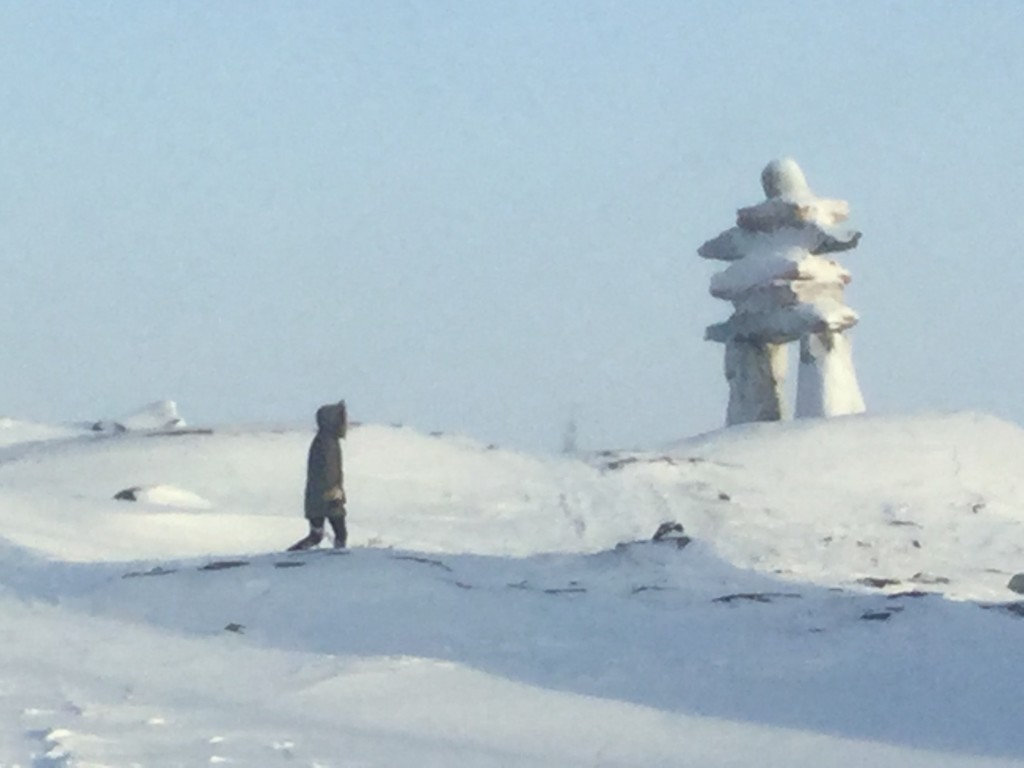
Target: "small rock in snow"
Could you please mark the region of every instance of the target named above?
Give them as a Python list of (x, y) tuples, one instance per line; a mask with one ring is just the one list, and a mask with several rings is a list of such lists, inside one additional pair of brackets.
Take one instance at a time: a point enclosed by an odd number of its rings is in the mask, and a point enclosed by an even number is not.
[(1024, 572), (1013, 575), (1007, 585), (1010, 590), (1024, 595)]
[(896, 585), (901, 583), (898, 579), (874, 577), (865, 577), (857, 580), (857, 583), (874, 588), (883, 588), (887, 586)]
[(134, 486), (121, 490), (114, 495), (114, 500), (137, 501), (156, 505), (192, 509), (208, 509), (212, 506), (209, 501), (190, 491), (165, 484), (160, 484), (149, 486)]
[(766, 592), (764, 593), (737, 593), (720, 596), (712, 599), (712, 603), (730, 603), (738, 601), (744, 601), (762, 603), (770, 603), (779, 598), (786, 598), (791, 599), (800, 598), (802, 595), (795, 593), (778, 593)]
[(885, 621), (891, 618), (891, 613), (887, 611), (876, 611), (874, 612), (867, 612), (861, 615), (861, 620), (880, 621)]
[(127, 428), (119, 422), (107, 420), (100, 420), (91, 424), (90, 429), (95, 432), (120, 433), (126, 432)]
[(691, 542), (691, 538), (685, 534), (683, 526), (677, 522), (673, 521), (661, 523), (651, 539), (655, 542), (674, 541), (679, 549), (683, 548)]
[(951, 580), (946, 577), (933, 575), (922, 572), (918, 572), (911, 577), (910, 581), (922, 584), (949, 584)]

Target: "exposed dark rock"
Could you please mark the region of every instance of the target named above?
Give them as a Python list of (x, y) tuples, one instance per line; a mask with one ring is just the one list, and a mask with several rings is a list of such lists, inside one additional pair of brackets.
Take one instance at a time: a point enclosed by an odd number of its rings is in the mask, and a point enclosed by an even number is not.
[(507, 583), (507, 588), (529, 591), (538, 591), (551, 595), (584, 593), (588, 590), (576, 581), (570, 581), (565, 587), (556, 587), (539, 589), (530, 584), (526, 579), (522, 581), (514, 583)]
[(214, 434), (214, 430), (209, 428), (172, 428), (168, 429), (162, 429), (154, 431), (148, 431), (144, 433), (146, 437), (173, 437), (191, 435), (210, 435)]
[(241, 567), (249, 565), (249, 562), (244, 560), (226, 560), (222, 561), (212, 561), (201, 566), (200, 566), (199, 570), (204, 571), (213, 571), (224, 570)]
[(712, 602), (719, 603), (730, 603), (738, 601), (746, 601), (762, 603), (769, 603), (778, 598), (785, 598), (792, 599), (802, 597), (797, 593), (776, 593), (766, 592), (764, 593), (737, 593), (721, 596), (713, 599)]
[(244, 625), (237, 623), (232, 622), (226, 625), (223, 630), (227, 631), (232, 632), (240, 634), (244, 633)]
[(1010, 590), (1020, 594), (1024, 594), (1024, 572), (1013, 575), (1007, 585)]
[(93, 423), (90, 428), (93, 431), (97, 432), (120, 433), (126, 432), (127, 429), (124, 425), (114, 421), (108, 421), (102, 420)]
[(135, 571), (126, 573), (122, 578), (130, 578), (150, 576), (160, 576), (175, 573), (177, 569), (171, 568), (166, 568), (159, 566), (157, 566), (146, 571)]
[(393, 559), (416, 562), (440, 568), (451, 573), (452, 569), (440, 560), (433, 559), (419, 556), (407, 555), (392, 555)]
[(606, 468), (610, 470), (617, 470), (623, 467), (637, 462), (639, 460), (635, 457), (626, 457), (610, 461), (606, 464)]
[(661, 541), (673, 535), (680, 535), (684, 534), (684, 527), (676, 521), (668, 521), (660, 524), (652, 538), (653, 541)]
[(605, 451), (595, 454), (602, 458), (612, 459), (604, 463), (604, 468), (608, 470), (617, 470), (629, 465), (637, 463), (656, 464), (666, 464), (670, 466), (677, 466), (683, 462), (692, 465), (704, 462), (704, 459), (697, 457), (690, 457), (679, 459), (666, 455), (650, 457), (636, 456), (625, 456), (617, 457), (613, 452)]
[(910, 581), (921, 584), (949, 584), (951, 579), (941, 576), (937, 576), (921, 572), (917, 572), (910, 579)]
[(860, 618), (863, 620), (878, 621), (886, 621), (891, 618), (891, 613), (887, 611), (871, 611), (863, 613)]
[(1024, 601), (1017, 602), (990, 604), (984, 604), (980, 606), (986, 610), (998, 610), (1003, 611), (1015, 616), (1024, 618)]
[(138, 493), (143, 489), (138, 486), (122, 490), (116, 493), (113, 498), (116, 500), (131, 501), (137, 501)]
[(658, 585), (640, 585), (632, 588), (631, 594), (637, 594), (648, 591), (667, 591), (671, 588)]
[(677, 522), (673, 521), (661, 523), (652, 538), (652, 542), (674, 542), (678, 549), (683, 549), (693, 540), (685, 534), (683, 526)]
[(883, 588), (889, 586), (897, 585), (901, 583), (901, 581), (897, 579), (876, 577), (865, 577), (857, 580), (857, 583), (874, 588)]

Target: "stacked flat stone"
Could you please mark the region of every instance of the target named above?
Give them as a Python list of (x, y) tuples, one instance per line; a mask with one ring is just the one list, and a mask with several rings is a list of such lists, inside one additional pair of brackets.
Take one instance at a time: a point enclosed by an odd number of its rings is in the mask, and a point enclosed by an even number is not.
[(735, 311), (727, 321), (707, 327), (705, 338), (725, 344), (725, 374), (730, 387), (726, 424), (778, 420), (785, 415), (782, 387), (786, 368), (785, 343), (800, 341), (800, 363), (795, 414), (799, 417), (831, 416), (862, 412), (865, 406), (855, 375), (848, 339), (842, 334), (857, 322), (859, 316), (844, 303), (843, 293), (851, 274), (826, 255), (855, 248), (861, 233), (839, 227), (850, 215), (847, 201), (818, 198), (811, 191), (799, 166), (790, 158), (769, 162), (760, 177), (767, 200), (738, 211), (736, 225), (697, 249), (701, 257), (729, 262), (729, 267), (711, 278), (711, 295), (732, 302)]

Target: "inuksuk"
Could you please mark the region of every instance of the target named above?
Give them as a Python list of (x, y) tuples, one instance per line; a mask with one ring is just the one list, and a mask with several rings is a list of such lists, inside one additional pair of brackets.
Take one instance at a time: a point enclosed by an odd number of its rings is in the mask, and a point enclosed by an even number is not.
[(857, 314), (843, 303), (843, 290), (850, 281), (850, 272), (825, 255), (855, 248), (861, 233), (836, 226), (848, 219), (848, 202), (816, 197), (809, 188), (803, 173), (794, 160), (786, 158), (769, 162), (761, 176), (766, 201), (738, 210), (736, 225), (697, 249), (703, 258), (730, 262), (727, 268), (711, 277), (711, 295), (732, 302), (735, 311), (727, 321), (707, 327), (705, 339), (725, 344), (725, 374), (730, 389), (726, 424), (779, 420), (785, 417), (783, 388), (787, 359), (785, 344), (799, 340), (800, 350), (795, 413), (796, 417), (825, 417), (864, 412), (864, 403), (855, 375), (849, 341), (843, 334), (859, 320)]

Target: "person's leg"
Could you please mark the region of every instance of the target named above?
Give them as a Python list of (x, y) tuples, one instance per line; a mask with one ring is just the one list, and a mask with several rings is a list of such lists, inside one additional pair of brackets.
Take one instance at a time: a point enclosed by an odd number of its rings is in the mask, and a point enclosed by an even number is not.
[(320, 544), (324, 535), (324, 517), (317, 518), (309, 518), (309, 525), (310, 529), (308, 535), (289, 548), (289, 551), (298, 551), (312, 548)]
[(335, 533), (334, 544), (334, 548), (345, 548), (347, 544), (347, 531), (345, 515), (345, 511), (343, 507), (341, 513), (328, 519)]

